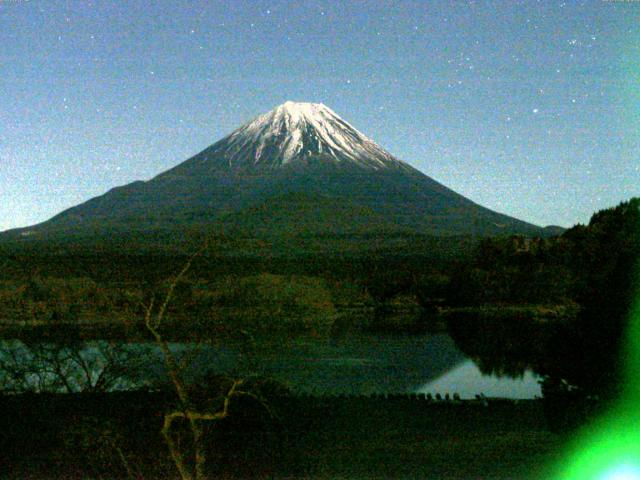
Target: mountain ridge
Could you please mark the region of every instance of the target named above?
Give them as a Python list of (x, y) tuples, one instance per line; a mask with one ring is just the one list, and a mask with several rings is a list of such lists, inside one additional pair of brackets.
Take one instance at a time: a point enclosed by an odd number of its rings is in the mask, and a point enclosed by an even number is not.
[(211, 157), (222, 156), (230, 169), (249, 165), (275, 167), (303, 161), (314, 156), (322, 156), (337, 162), (349, 162), (362, 168), (375, 170), (393, 167), (411, 169), (409, 165), (397, 159), (374, 142), (323, 104), (287, 101), (268, 112), (257, 117), (243, 125), (201, 153), (200, 161), (207, 162)]
[[(179, 230), (192, 225), (229, 226), (233, 218), (255, 219), (253, 227), (245, 220), (243, 232), (248, 235), (267, 232), (273, 217), (278, 216), (281, 235), (296, 235), (295, 219), (286, 227), (286, 207), (281, 201), (287, 194), (304, 193), (318, 203), (316, 212), (325, 212), (322, 219), (304, 219), (309, 231), (319, 234), (368, 231), (368, 217), (385, 226), (384, 231), (396, 229), (424, 234), (449, 235), (467, 234), (480, 236), (513, 233), (532, 235), (547, 235), (541, 227), (492, 211), (475, 203), (424, 174), (405, 162), (396, 158), (352, 126), (323, 104), (286, 102), (272, 110), (253, 119), (192, 157), (146, 181), (138, 181), (112, 189), (106, 193), (62, 212), (43, 223), (31, 227), (10, 231), (15, 235), (73, 234), (90, 228), (115, 233), (130, 230), (174, 229)], [(269, 212), (270, 199), (277, 199), (278, 211)], [(327, 216), (333, 210), (333, 219)]]

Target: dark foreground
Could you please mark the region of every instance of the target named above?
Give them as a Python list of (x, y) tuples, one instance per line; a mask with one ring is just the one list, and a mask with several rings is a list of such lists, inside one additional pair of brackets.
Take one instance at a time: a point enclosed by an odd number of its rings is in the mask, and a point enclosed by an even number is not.
[[(451, 402), (430, 402), (413, 397), (379, 398), (323, 398), (281, 397), (271, 399), (272, 413), (251, 399), (238, 402), (229, 417), (207, 431), (209, 476), (219, 478), (286, 478), (367, 479), (372, 478), (461, 479), (546, 479), (545, 468), (560, 456), (561, 437), (548, 431), (540, 401)], [(163, 393), (128, 392), (107, 394), (6, 396), (1, 398), (0, 457), (3, 478), (179, 478), (160, 435), (162, 415), (172, 403), (171, 395)]]

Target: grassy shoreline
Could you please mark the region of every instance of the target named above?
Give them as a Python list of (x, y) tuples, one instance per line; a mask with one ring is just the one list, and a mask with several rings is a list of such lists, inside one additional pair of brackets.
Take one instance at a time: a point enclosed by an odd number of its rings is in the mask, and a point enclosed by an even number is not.
[[(271, 418), (253, 404), (239, 404), (228, 420), (207, 431), (212, 473), (228, 478), (420, 478), (428, 479), (485, 478), (497, 479), (518, 478), (543, 479), (543, 467), (555, 459), (564, 438), (547, 430), (542, 406), (539, 401), (427, 402), (409, 396), (379, 397), (286, 397), (270, 398), (278, 419)], [(4, 412), (1, 439), (7, 471), (2, 478), (41, 478), (98, 475), (114, 478), (127, 477), (117, 460), (111, 463), (106, 456), (115, 452), (102, 451), (100, 456), (89, 447), (97, 435), (105, 435), (105, 429), (144, 478), (176, 478), (159, 434), (161, 415), (173, 402), (171, 392), (125, 392), (116, 394), (40, 395), (0, 398)], [(32, 434), (38, 431), (38, 441), (34, 443)]]

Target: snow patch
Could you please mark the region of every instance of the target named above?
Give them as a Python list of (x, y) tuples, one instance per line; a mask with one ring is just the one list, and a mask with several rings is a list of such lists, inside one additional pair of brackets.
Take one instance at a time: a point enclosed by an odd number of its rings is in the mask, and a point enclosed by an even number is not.
[(351, 162), (363, 167), (377, 170), (391, 166), (409, 168), (407, 164), (398, 160), (344, 120), (328, 107), (321, 103), (309, 103), (288, 101), (271, 111), (259, 116), (232, 133), (218, 144), (216, 150), (222, 152), (230, 165), (245, 164), (248, 160), (255, 164), (283, 165), (315, 155), (321, 155), (336, 162)]

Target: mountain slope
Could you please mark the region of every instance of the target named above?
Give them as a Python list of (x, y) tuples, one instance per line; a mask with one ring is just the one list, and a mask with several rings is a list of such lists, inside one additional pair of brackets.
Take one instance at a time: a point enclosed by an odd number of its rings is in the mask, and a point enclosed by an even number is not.
[(399, 161), (345, 121), (329, 108), (321, 104), (286, 102), (271, 111), (254, 119), (211, 147), (199, 161), (203, 163), (210, 163), (210, 158), (223, 157), (227, 167), (234, 168), (261, 166), (277, 167), (289, 164), (303, 162), (307, 159), (323, 155), (337, 163), (351, 163), (364, 168), (375, 169), (395, 167), (399, 168), (408, 167), (404, 162)]
[(322, 104), (288, 102), (248, 123), (188, 160), (146, 182), (137, 182), (117, 188), (61, 213), (46, 222), (14, 233), (36, 235), (74, 235), (89, 232), (107, 232), (111, 234), (160, 230), (175, 231), (194, 226), (225, 226), (247, 235), (270, 234), (292, 235), (335, 234), (398, 230), (429, 234), (460, 234), (491, 235), (503, 233), (545, 234), (539, 227), (492, 211), (476, 204), (444, 186), (388, 153)]

